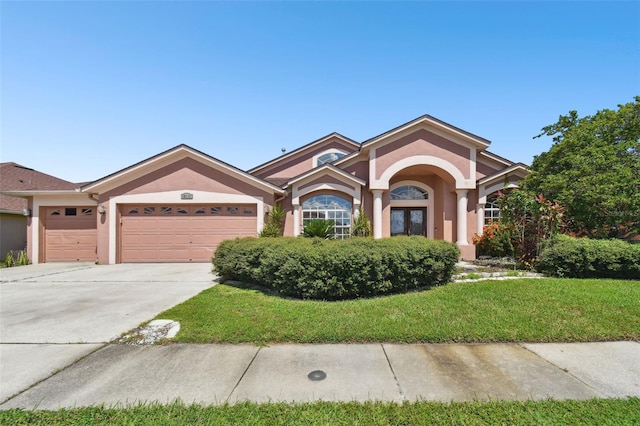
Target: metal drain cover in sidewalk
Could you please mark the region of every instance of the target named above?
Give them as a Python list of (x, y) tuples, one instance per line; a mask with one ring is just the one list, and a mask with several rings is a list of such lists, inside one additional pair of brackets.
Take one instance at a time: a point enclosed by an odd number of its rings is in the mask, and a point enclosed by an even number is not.
[(308, 378), (312, 381), (320, 381), (325, 379), (326, 378), (326, 374), (324, 371), (320, 370), (314, 370), (308, 374)]

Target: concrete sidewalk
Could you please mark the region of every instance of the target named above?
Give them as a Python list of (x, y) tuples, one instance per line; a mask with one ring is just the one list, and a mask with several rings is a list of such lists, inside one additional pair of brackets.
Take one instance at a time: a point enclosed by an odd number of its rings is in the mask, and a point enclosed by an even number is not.
[(178, 399), (186, 403), (216, 404), (248, 400), (257, 402), (358, 401), (375, 400), (401, 402), (406, 400), (461, 401), (474, 400), (577, 399), (640, 396), (640, 342), (605, 342), (601, 343), (534, 344), (394, 344), (278, 345), (259, 347), (248, 345), (184, 344), (135, 346), (107, 345), (3, 403), (0, 408), (52, 409), (93, 405), (120, 406), (154, 402), (167, 403)]

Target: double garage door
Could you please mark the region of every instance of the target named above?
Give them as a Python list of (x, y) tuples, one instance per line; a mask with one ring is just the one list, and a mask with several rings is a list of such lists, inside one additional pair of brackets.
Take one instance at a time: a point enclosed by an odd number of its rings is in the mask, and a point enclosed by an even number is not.
[(255, 204), (242, 204), (226, 205), (120, 205), (119, 262), (123, 263), (136, 262), (208, 262), (212, 257), (218, 244), (223, 240), (246, 236), (255, 236), (257, 231), (257, 213)]

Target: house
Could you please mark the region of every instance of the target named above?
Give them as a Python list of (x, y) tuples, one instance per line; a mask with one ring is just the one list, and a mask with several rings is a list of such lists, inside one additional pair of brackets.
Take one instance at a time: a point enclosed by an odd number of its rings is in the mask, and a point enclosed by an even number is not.
[(464, 259), (475, 259), (475, 248), (471, 242), (473, 235), (481, 232), (484, 224), (500, 213), (491, 203), (491, 196), (503, 188), (514, 188), (527, 172), (527, 167), (488, 152), (489, 141), (432, 117), (425, 115), (360, 143), (337, 133), (330, 134), (247, 171), (242, 170), (186, 145), (180, 145), (76, 189), (59, 190), (41, 189), (9, 191), (9, 195), (27, 198), (30, 215), (28, 223), (28, 248), (32, 263), (59, 261), (96, 261), (107, 264), (126, 262), (208, 262), (220, 241), (240, 236), (254, 236), (259, 233), (271, 208), (279, 202), (286, 211), (285, 236), (298, 236), (306, 220), (325, 218), (334, 221), (336, 238), (348, 237), (354, 218), (361, 210), (372, 219), (374, 238), (410, 234), (456, 242)]
[[(0, 255), (3, 259), (10, 250), (16, 253), (27, 248), (27, 227), (28, 217), (32, 213), (28, 209), (28, 203), (27, 199), (0, 193)], [(78, 186), (72, 183), (12, 162), (0, 163), (0, 191), (28, 191), (37, 188), (50, 191), (61, 190), (72, 190)]]

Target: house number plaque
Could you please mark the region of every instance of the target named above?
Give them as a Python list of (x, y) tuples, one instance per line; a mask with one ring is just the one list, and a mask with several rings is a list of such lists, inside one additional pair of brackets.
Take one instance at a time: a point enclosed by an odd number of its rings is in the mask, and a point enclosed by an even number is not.
[(193, 199), (193, 195), (194, 194), (185, 192), (181, 194), (181, 199), (184, 200), (191, 200)]

